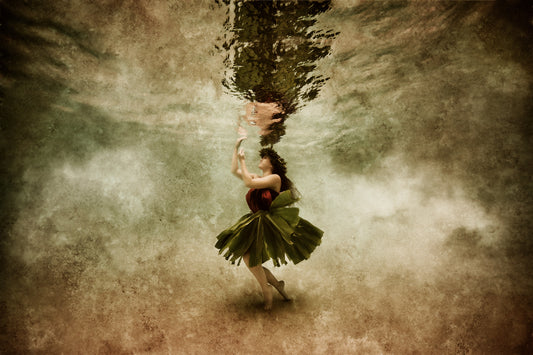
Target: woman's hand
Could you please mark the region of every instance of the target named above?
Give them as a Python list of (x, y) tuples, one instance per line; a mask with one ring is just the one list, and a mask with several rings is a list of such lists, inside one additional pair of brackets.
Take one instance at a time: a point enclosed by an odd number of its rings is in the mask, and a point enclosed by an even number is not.
[(243, 140), (247, 139), (247, 137), (246, 136), (242, 136), (238, 138), (236, 142), (236, 146), (235, 147), (236, 149), (239, 148)]
[(242, 161), (245, 159), (244, 148), (241, 147), (239, 150), (238, 154), (238, 158), (241, 162)]

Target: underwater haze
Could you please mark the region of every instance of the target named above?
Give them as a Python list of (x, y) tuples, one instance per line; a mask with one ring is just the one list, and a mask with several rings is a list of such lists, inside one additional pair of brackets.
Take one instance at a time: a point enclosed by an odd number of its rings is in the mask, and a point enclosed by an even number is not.
[[(226, 354), (363, 354), (446, 353), (533, 354), (532, 128), (533, 106), (533, 9), (528, 1), (364, 1), (298, 2), (78, 0), (0, 0), (1, 71), (0, 144), (2, 152), (0, 353), (183, 354), (221, 353)], [(289, 113), (273, 139), (258, 135), (258, 127), (246, 126), (248, 137), (244, 144), (249, 169), (257, 173), (259, 148), (270, 143), (288, 163), (288, 175), (303, 196), (297, 205), (302, 216), (324, 231), (322, 243), (305, 262), (272, 268), (293, 300), (287, 303), (275, 294), (272, 312), (263, 312), (261, 291), (247, 267), (232, 265), (215, 249), (216, 236), (248, 211), (245, 185), (230, 174), (231, 155), (237, 135), (237, 124), (247, 100), (283, 101)], [(267, 42), (283, 51), (269, 58), (269, 50), (246, 52)], [(271, 33), (240, 16), (248, 12), (260, 17)], [(291, 3), (309, 7), (314, 16), (305, 17), (305, 9), (291, 10)], [(272, 97), (261, 91), (266, 87), (284, 95)], [(256, 67), (244, 55), (258, 54)]]

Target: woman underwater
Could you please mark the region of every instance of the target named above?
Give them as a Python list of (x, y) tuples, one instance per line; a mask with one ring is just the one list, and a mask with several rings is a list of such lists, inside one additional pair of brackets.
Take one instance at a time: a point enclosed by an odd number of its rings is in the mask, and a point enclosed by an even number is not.
[(236, 143), (232, 159), (231, 172), (243, 181), (246, 186), (250, 189), (245, 197), (251, 212), (245, 215), (235, 224), (218, 235), (216, 246), (220, 254), (225, 251), (224, 257), (234, 263), (238, 259), (242, 259), (257, 280), (262, 290), (265, 310), (270, 310), (272, 306), (272, 291), (270, 285), (274, 287), (286, 301), (290, 299), (284, 290), (284, 281), (278, 281), (270, 271), (261, 265), (268, 260), (272, 260), (274, 266), (278, 266), (282, 263), (287, 264), (286, 257), (295, 264), (303, 260), (308, 259), (313, 250), (320, 244), (323, 232), (304, 219), (298, 216), (298, 208), (288, 207), (297, 201), (292, 183), (286, 176), (286, 162), (271, 148), (265, 148), (260, 151), (261, 160), (258, 166), (263, 175), (250, 174), (246, 166), (244, 152), (240, 145), (246, 137), (240, 137)]

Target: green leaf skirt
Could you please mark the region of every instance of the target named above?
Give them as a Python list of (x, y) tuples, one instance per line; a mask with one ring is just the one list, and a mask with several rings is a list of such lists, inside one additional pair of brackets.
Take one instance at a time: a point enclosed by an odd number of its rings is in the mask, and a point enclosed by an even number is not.
[(310, 257), (310, 255), (321, 242), (323, 231), (299, 216), (299, 209), (295, 207), (287, 207), (295, 202), (290, 195), (290, 191), (283, 191), (273, 201), (268, 211), (260, 210), (254, 213), (249, 213), (240, 218), (238, 222), (218, 235), (215, 247), (219, 249), (219, 254), (224, 253), (224, 257), (234, 263), (238, 260), (238, 265), (246, 252), (250, 252), (250, 266), (260, 265), (270, 259), (276, 267), (286, 263), (288, 259), (295, 264)]

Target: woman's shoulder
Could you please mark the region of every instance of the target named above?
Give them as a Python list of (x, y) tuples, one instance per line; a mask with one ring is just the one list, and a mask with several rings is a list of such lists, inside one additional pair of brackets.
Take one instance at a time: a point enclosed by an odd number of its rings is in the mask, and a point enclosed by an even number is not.
[(272, 179), (276, 180), (276, 182), (281, 182), (281, 180), (282, 180), (280, 175), (274, 173), (270, 175)]

